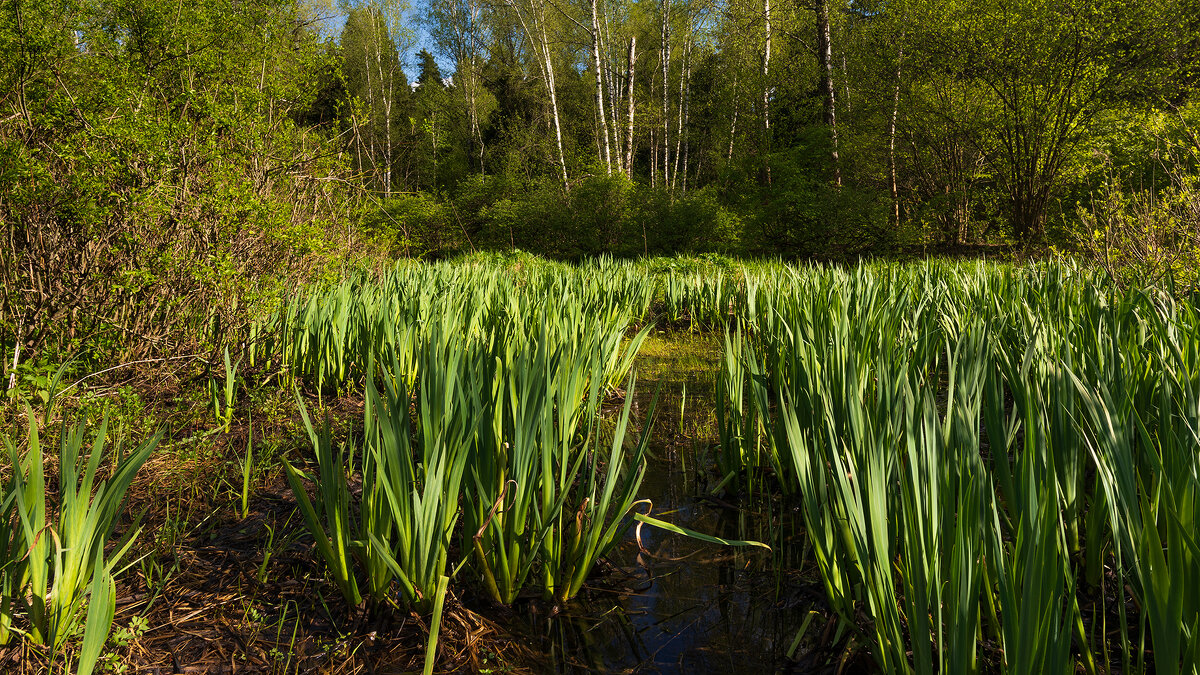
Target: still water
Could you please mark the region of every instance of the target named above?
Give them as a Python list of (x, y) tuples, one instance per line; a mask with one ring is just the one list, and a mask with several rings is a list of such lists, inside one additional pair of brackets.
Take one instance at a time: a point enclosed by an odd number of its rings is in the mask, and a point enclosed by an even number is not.
[(785, 656), (812, 604), (812, 591), (794, 579), (803, 551), (788, 508), (775, 498), (750, 499), (724, 490), (712, 496), (713, 456), (716, 446), (714, 385), (719, 345), (691, 337), (680, 343), (677, 338), (649, 340), (639, 356), (636, 407), (644, 416), (657, 386), (662, 386), (648, 469), (638, 497), (653, 502), (653, 516), (695, 531), (731, 539), (751, 539), (772, 544), (775, 550), (719, 546), (645, 526), (630, 529), (622, 543), (608, 555), (611, 570), (561, 612), (548, 617), (546, 607), (530, 602), (518, 611), (516, 631), (527, 645), (540, 654), (535, 670), (547, 673), (745, 673), (807, 672)]

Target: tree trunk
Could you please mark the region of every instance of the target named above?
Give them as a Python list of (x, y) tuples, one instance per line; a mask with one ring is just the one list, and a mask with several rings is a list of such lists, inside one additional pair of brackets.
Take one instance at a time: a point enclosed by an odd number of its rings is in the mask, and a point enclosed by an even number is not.
[(851, 112), (851, 101), (849, 85), (847, 58), (843, 44), (841, 59), (841, 65), (843, 81), (843, 105), (848, 114)]
[(625, 174), (632, 177), (632, 167), (634, 140), (634, 117), (635, 113), (634, 80), (636, 57), (636, 37), (630, 36), (627, 61), (628, 66), (627, 77), (628, 121), (625, 150)]
[(528, 20), (515, 0), (507, 0), (508, 4), (514, 11), (530, 44), (537, 53), (537, 61), (547, 87), (551, 106), (552, 121), (554, 130), (561, 178), (565, 189), (569, 189), (569, 180), (565, 160), (565, 153), (563, 148), (561, 127), (553, 66), (545, 24), (544, 8), (537, 4), (537, 0), (532, 0)]
[[(679, 136), (683, 143), (683, 185), (678, 188), (684, 192), (688, 191), (688, 150), (691, 144), (689, 136), (688, 115), (691, 99), (691, 53), (692, 45), (689, 41), (688, 46), (684, 51), (684, 74), (683, 103), (679, 105), (682, 109), (682, 118), (679, 122)], [(677, 148), (676, 154), (680, 153)], [(675, 160), (678, 162), (678, 155)]]
[(392, 168), (393, 150), (391, 121), (392, 103), (394, 96), (394, 74), (393, 67), (390, 63), (386, 79), (382, 66), (382, 55), (384, 36), (384, 18), (381, 13), (378, 18), (378, 24), (374, 36), (374, 41), (376, 45), (376, 69), (380, 86), (380, 96), (383, 100), (384, 123), (385, 127), (383, 157), (384, 164), (382, 193), (385, 198), (390, 196), (392, 185)]
[(682, 152), (682, 143), (684, 128), (684, 110), (686, 94), (685, 90), (686, 84), (686, 76), (688, 68), (688, 57), (689, 45), (686, 34), (685, 39), (682, 67), (680, 72), (679, 89), (679, 97), (677, 109), (677, 126), (675, 154), (671, 169), (670, 187), (673, 191), (677, 187), (678, 174)]
[(561, 125), (559, 110), (557, 100), (556, 83), (546, 27), (546, 20), (543, 7), (539, 5), (539, 10), (535, 16), (535, 20), (540, 27), (541, 51), (545, 64), (546, 80), (550, 98), (561, 176), (565, 189), (569, 189), (569, 180), (565, 160), (565, 153), (563, 147)]
[[(764, 0), (765, 36), (762, 64), (763, 92), (762, 96), (763, 108), (763, 163), (767, 184), (771, 183), (770, 165), (771, 139), (770, 110), (770, 90), (769, 69), (772, 47), (772, 35), (771, 4), (770, 0)], [(730, 154), (732, 154), (732, 137), (731, 140), (731, 149)]]
[(557, 100), (554, 72), (546, 34), (543, 26), (542, 32), (543, 50), (546, 65), (547, 81), (551, 104), (561, 176), (565, 189), (569, 189), (569, 180), (565, 160), (565, 155), (563, 147), (560, 118)]
[[(900, 222), (900, 208), (898, 196), (898, 189), (895, 147), (899, 100), (900, 100), (901, 66), (903, 55), (903, 44), (899, 49), (895, 71), (893, 98), (893, 106), (889, 122), (888, 132), (889, 144), (889, 165), (892, 206), (892, 221), (893, 229), (898, 229)], [(904, 36), (902, 32), (900, 39), (902, 44)]]
[(657, 136), (657, 129), (653, 127), (649, 128), (650, 142), (650, 149), (651, 153), (650, 160), (651, 168), (650, 166), (651, 187), (656, 188), (659, 174), (658, 165), (659, 146)]
[(669, 188), (669, 64), (670, 60), (669, 23), (669, 16), (670, 4), (669, 0), (662, 0), (662, 31), (661, 35), (662, 47), (662, 113), (663, 117), (662, 124), (662, 154), (661, 161), (662, 165), (664, 189)]
[(475, 147), (478, 167), (480, 174), (485, 173), (484, 159), (485, 147), (478, 112), (478, 75), (476, 69), (475, 57), (473, 53), (470, 58), (470, 83), (464, 93), (467, 99), (473, 143)]
[(608, 14), (604, 12), (601, 35), (601, 53), (605, 56), (603, 68), (608, 105), (610, 134), (612, 145), (612, 161), (618, 171), (620, 171), (623, 154), (623, 141), (620, 104), (622, 95), (621, 84), (618, 76), (611, 44), (612, 36)]
[(832, 149), (831, 156), (835, 184), (840, 187), (842, 182), (838, 149), (838, 138), (836, 120), (835, 92), (832, 74), (831, 24), (830, 19), (829, 0), (818, 0), (817, 9), (818, 31), (818, 56), (820, 75), (820, 85), (824, 98), (824, 123), (830, 128)]
[(366, 127), (369, 135), (367, 143), (368, 147), (367, 157), (372, 169), (371, 184), (377, 186), (378, 182), (377, 166), (375, 160), (375, 142), (374, 124), (376, 111), (371, 74), (371, 59), (370, 46), (375, 40), (373, 25), (370, 37), (364, 44), (364, 70), (367, 80), (367, 112)]
[(732, 105), (733, 109), (731, 119), (729, 142), (727, 156), (727, 161), (731, 161), (733, 156), (740, 105), (739, 94), (739, 71), (735, 69), (733, 87)]
[(611, 148), (608, 119), (605, 109), (604, 81), (601, 54), (601, 38), (598, 8), (598, 0), (591, 0), (592, 42), (596, 83), (596, 98), (599, 123), (599, 144), (602, 148), (600, 159), (605, 165), (608, 175), (612, 174)]

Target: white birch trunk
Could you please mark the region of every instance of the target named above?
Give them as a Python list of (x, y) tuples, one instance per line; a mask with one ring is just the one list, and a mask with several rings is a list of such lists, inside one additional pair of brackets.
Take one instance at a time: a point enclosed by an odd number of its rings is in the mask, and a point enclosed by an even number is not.
[(691, 42), (690, 37), (685, 35), (682, 69), (680, 75), (675, 156), (672, 168), (671, 190), (678, 188), (678, 177), (683, 151), (683, 141), (687, 111), (687, 100), (689, 91)]
[(679, 161), (683, 156), (683, 148), (684, 118), (688, 116), (688, 80), (691, 73), (691, 42), (685, 34), (683, 46), (683, 70), (679, 72), (679, 95), (678, 118), (676, 126), (676, 153), (671, 169), (671, 190), (679, 186)]
[(893, 96), (893, 106), (889, 122), (888, 134), (889, 138), (889, 166), (891, 189), (893, 227), (898, 229), (900, 222), (900, 207), (899, 203), (895, 147), (901, 79), (901, 67), (903, 56), (903, 33), (900, 39), (902, 44), (899, 48), (895, 73)]
[(670, 44), (669, 20), (670, 0), (662, 0), (662, 31), (661, 35), (662, 65), (662, 155), (661, 159), (663, 176), (663, 189), (669, 188), (669, 80)]
[[(380, 96), (383, 100), (384, 124), (384, 132), (385, 145), (383, 149), (383, 158), (384, 164), (382, 193), (385, 198), (391, 195), (392, 146), (391, 125), (391, 114), (393, 94), (393, 88), (392, 66), (389, 66), (389, 72), (386, 78), (382, 66), (382, 55), (384, 36), (384, 18), (381, 12), (378, 17), (373, 17), (373, 41), (376, 47), (375, 52), (376, 71), (380, 89)], [(387, 89), (385, 94), (385, 80)]]
[(632, 168), (634, 141), (634, 117), (635, 113), (634, 80), (636, 57), (636, 37), (630, 36), (627, 61), (627, 90), (628, 112), (628, 122), (625, 146), (625, 173), (632, 178)]
[(622, 96), (620, 80), (615, 66), (617, 62), (612, 51), (612, 36), (608, 13), (604, 11), (601, 35), (601, 53), (605, 56), (603, 70), (607, 95), (611, 143), (612, 147), (613, 163), (620, 172), (623, 153), (623, 141), (620, 104)]
[(762, 63), (763, 93), (763, 109), (764, 131), (769, 141), (770, 127), (770, 96), (769, 69), (772, 47), (772, 35), (771, 4), (770, 0), (764, 0), (765, 34), (764, 49)]
[(544, 8), (538, 4), (538, 0), (532, 0), (528, 19), (514, 0), (507, 0), (508, 5), (514, 10), (530, 44), (537, 54), (537, 61), (547, 88), (550, 100), (552, 118), (558, 155), (560, 174), (565, 189), (569, 189), (569, 179), (565, 162), (565, 153), (563, 148), (561, 126), (557, 100), (554, 71), (545, 24)]
[(569, 189), (569, 180), (565, 160), (565, 153), (563, 147), (561, 125), (557, 99), (555, 79), (552, 60), (543, 15), (541, 32), (542, 42), (542, 50), (545, 61), (545, 71), (547, 75), (547, 86), (549, 91), (561, 176), (565, 189)]
[[(378, 172), (375, 157), (375, 142), (374, 123), (376, 110), (373, 84), (371, 74), (371, 54), (370, 50), (371, 44), (375, 42), (374, 28), (372, 24), (370, 37), (364, 44), (364, 69), (367, 79), (367, 116), (366, 123), (368, 134), (368, 151), (367, 156), (372, 170), (371, 183), (378, 185)], [(373, 17), (368, 16), (368, 19), (373, 21)]]
[(818, 0), (817, 11), (818, 27), (818, 57), (822, 92), (824, 96), (824, 122), (830, 129), (832, 145), (831, 156), (834, 174), (835, 184), (840, 187), (842, 182), (838, 149), (838, 138), (836, 120), (836, 104), (833, 74), (830, 15), (828, 0)]
[(599, 123), (598, 144), (601, 148), (600, 159), (605, 165), (607, 173), (611, 176), (612, 170), (611, 148), (608, 119), (605, 109), (605, 98), (602, 61), (601, 56), (601, 37), (598, 7), (598, 0), (591, 0), (592, 42), (596, 83), (596, 98)]
[(733, 110), (731, 120), (729, 141), (727, 155), (727, 161), (731, 161), (734, 150), (738, 119), (740, 106), (739, 87), (739, 71), (735, 70), (732, 101)]

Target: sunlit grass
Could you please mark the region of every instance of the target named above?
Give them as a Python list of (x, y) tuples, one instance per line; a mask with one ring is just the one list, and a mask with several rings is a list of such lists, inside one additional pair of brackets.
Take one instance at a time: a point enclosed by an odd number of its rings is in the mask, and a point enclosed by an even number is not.
[[(1012, 673), (1095, 671), (1115, 654), (1123, 672), (1195, 672), (1200, 609), (1194, 589), (1200, 576), (1193, 533), (1200, 485), (1200, 346), (1195, 309), (1154, 291), (1114, 288), (1093, 272), (1059, 267), (925, 264), (808, 271), (759, 285), (758, 319), (729, 334), (720, 389), (725, 469), (752, 473), (769, 465), (798, 491), (808, 537), (830, 607), (847, 629), (860, 634), (883, 672), (979, 672), (981, 643), (999, 645), (986, 669)], [(1120, 635), (1098, 629), (1079, 601), (1107, 602), (1099, 570), (1106, 565), (1116, 571)], [(1145, 614), (1127, 620), (1123, 588)], [(1154, 644), (1152, 666), (1142, 645)]]

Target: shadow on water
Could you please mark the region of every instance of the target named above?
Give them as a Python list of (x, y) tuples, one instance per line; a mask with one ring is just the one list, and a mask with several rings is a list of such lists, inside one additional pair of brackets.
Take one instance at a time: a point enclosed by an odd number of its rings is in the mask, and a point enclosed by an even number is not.
[(792, 523), (791, 512), (771, 497), (737, 500), (737, 496), (709, 496), (716, 442), (714, 382), (721, 344), (712, 337), (656, 334), (646, 341), (637, 364), (636, 408), (643, 416), (658, 385), (662, 387), (648, 470), (638, 497), (652, 501), (654, 516), (692, 530), (731, 539), (750, 539), (772, 543), (774, 551), (713, 545), (645, 526), (639, 536), (635, 527), (608, 557), (610, 573), (590, 587), (558, 614), (546, 617), (546, 607), (531, 602), (520, 609), (515, 618), (530, 647), (543, 653), (541, 673), (727, 673), (818, 672), (790, 662), (786, 654), (816, 596), (803, 584), (792, 583), (795, 572), (777, 573), (775, 569), (800, 569), (802, 538)]

